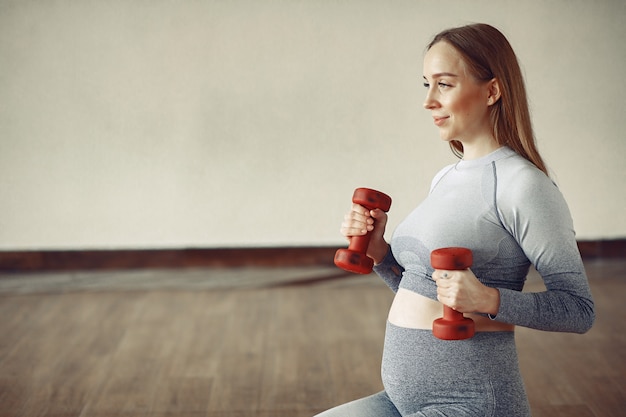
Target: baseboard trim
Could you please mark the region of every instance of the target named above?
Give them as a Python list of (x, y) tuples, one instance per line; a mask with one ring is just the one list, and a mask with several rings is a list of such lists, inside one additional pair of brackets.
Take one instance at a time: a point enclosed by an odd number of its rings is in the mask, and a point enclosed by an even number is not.
[(581, 256), (585, 259), (608, 258), (626, 259), (626, 239), (617, 239), (613, 240), (577, 241)]
[(135, 250), (77, 250), (55, 251), (28, 251), (0, 252), (0, 272), (33, 272), (87, 270), (161, 269), (216, 267), (262, 267), (332, 265), (336, 247), (282, 247), (280, 248), (238, 248), (194, 249), (157, 249)]
[[(0, 272), (10, 273), (29, 272), (76, 271), (85, 270), (164, 269), (214, 267), (271, 267), (332, 265), (336, 247), (275, 247), (273, 248), (233, 248), (177, 249), (115, 250), (74, 250), (52, 251), (0, 251)], [(626, 259), (626, 238), (615, 240), (579, 241), (578, 245), (583, 259), (612, 258)]]

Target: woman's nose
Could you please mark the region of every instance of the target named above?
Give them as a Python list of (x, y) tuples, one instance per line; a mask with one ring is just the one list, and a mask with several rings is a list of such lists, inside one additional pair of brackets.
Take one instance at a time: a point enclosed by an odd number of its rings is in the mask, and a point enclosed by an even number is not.
[(428, 110), (435, 108), (437, 106), (437, 102), (433, 97), (431, 91), (429, 90), (426, 95), (425, 100), (423, 104), (424, 108)]

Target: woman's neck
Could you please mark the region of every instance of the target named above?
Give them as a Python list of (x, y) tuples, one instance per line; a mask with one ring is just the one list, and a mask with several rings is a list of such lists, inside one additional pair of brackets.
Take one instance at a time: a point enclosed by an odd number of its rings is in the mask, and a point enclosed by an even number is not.
[(468, 143), (462, 141), (463, 145), (463, 160), (471, 160), (480, 158), (485, 156), (495, 151), (502, 147), (494, 139), (489, 140), (475, 141)]

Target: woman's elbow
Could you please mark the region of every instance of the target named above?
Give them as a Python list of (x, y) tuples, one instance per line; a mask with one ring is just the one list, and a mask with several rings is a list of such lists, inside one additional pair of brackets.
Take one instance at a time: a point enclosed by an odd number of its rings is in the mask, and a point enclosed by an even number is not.
[(586, 307), (582, 312), (579, 322), (579, 326), (575, 332), (581, 334), (587, 333), (593, 326), (595, 322), (596, 314), (595, 316), (595, 311), (593, 303), (589, 303)]

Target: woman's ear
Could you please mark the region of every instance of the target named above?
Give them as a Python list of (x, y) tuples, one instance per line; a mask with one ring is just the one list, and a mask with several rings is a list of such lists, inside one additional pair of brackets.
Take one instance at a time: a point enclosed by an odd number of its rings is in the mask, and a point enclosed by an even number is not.
[(499, 100), (501, 96), (501, 92), (499, 82), (497, 78), (492, 78), (488, 83), (488, 95), (489, 93), (487, 105), (488, 104), (490, 106), (494, 104)]

